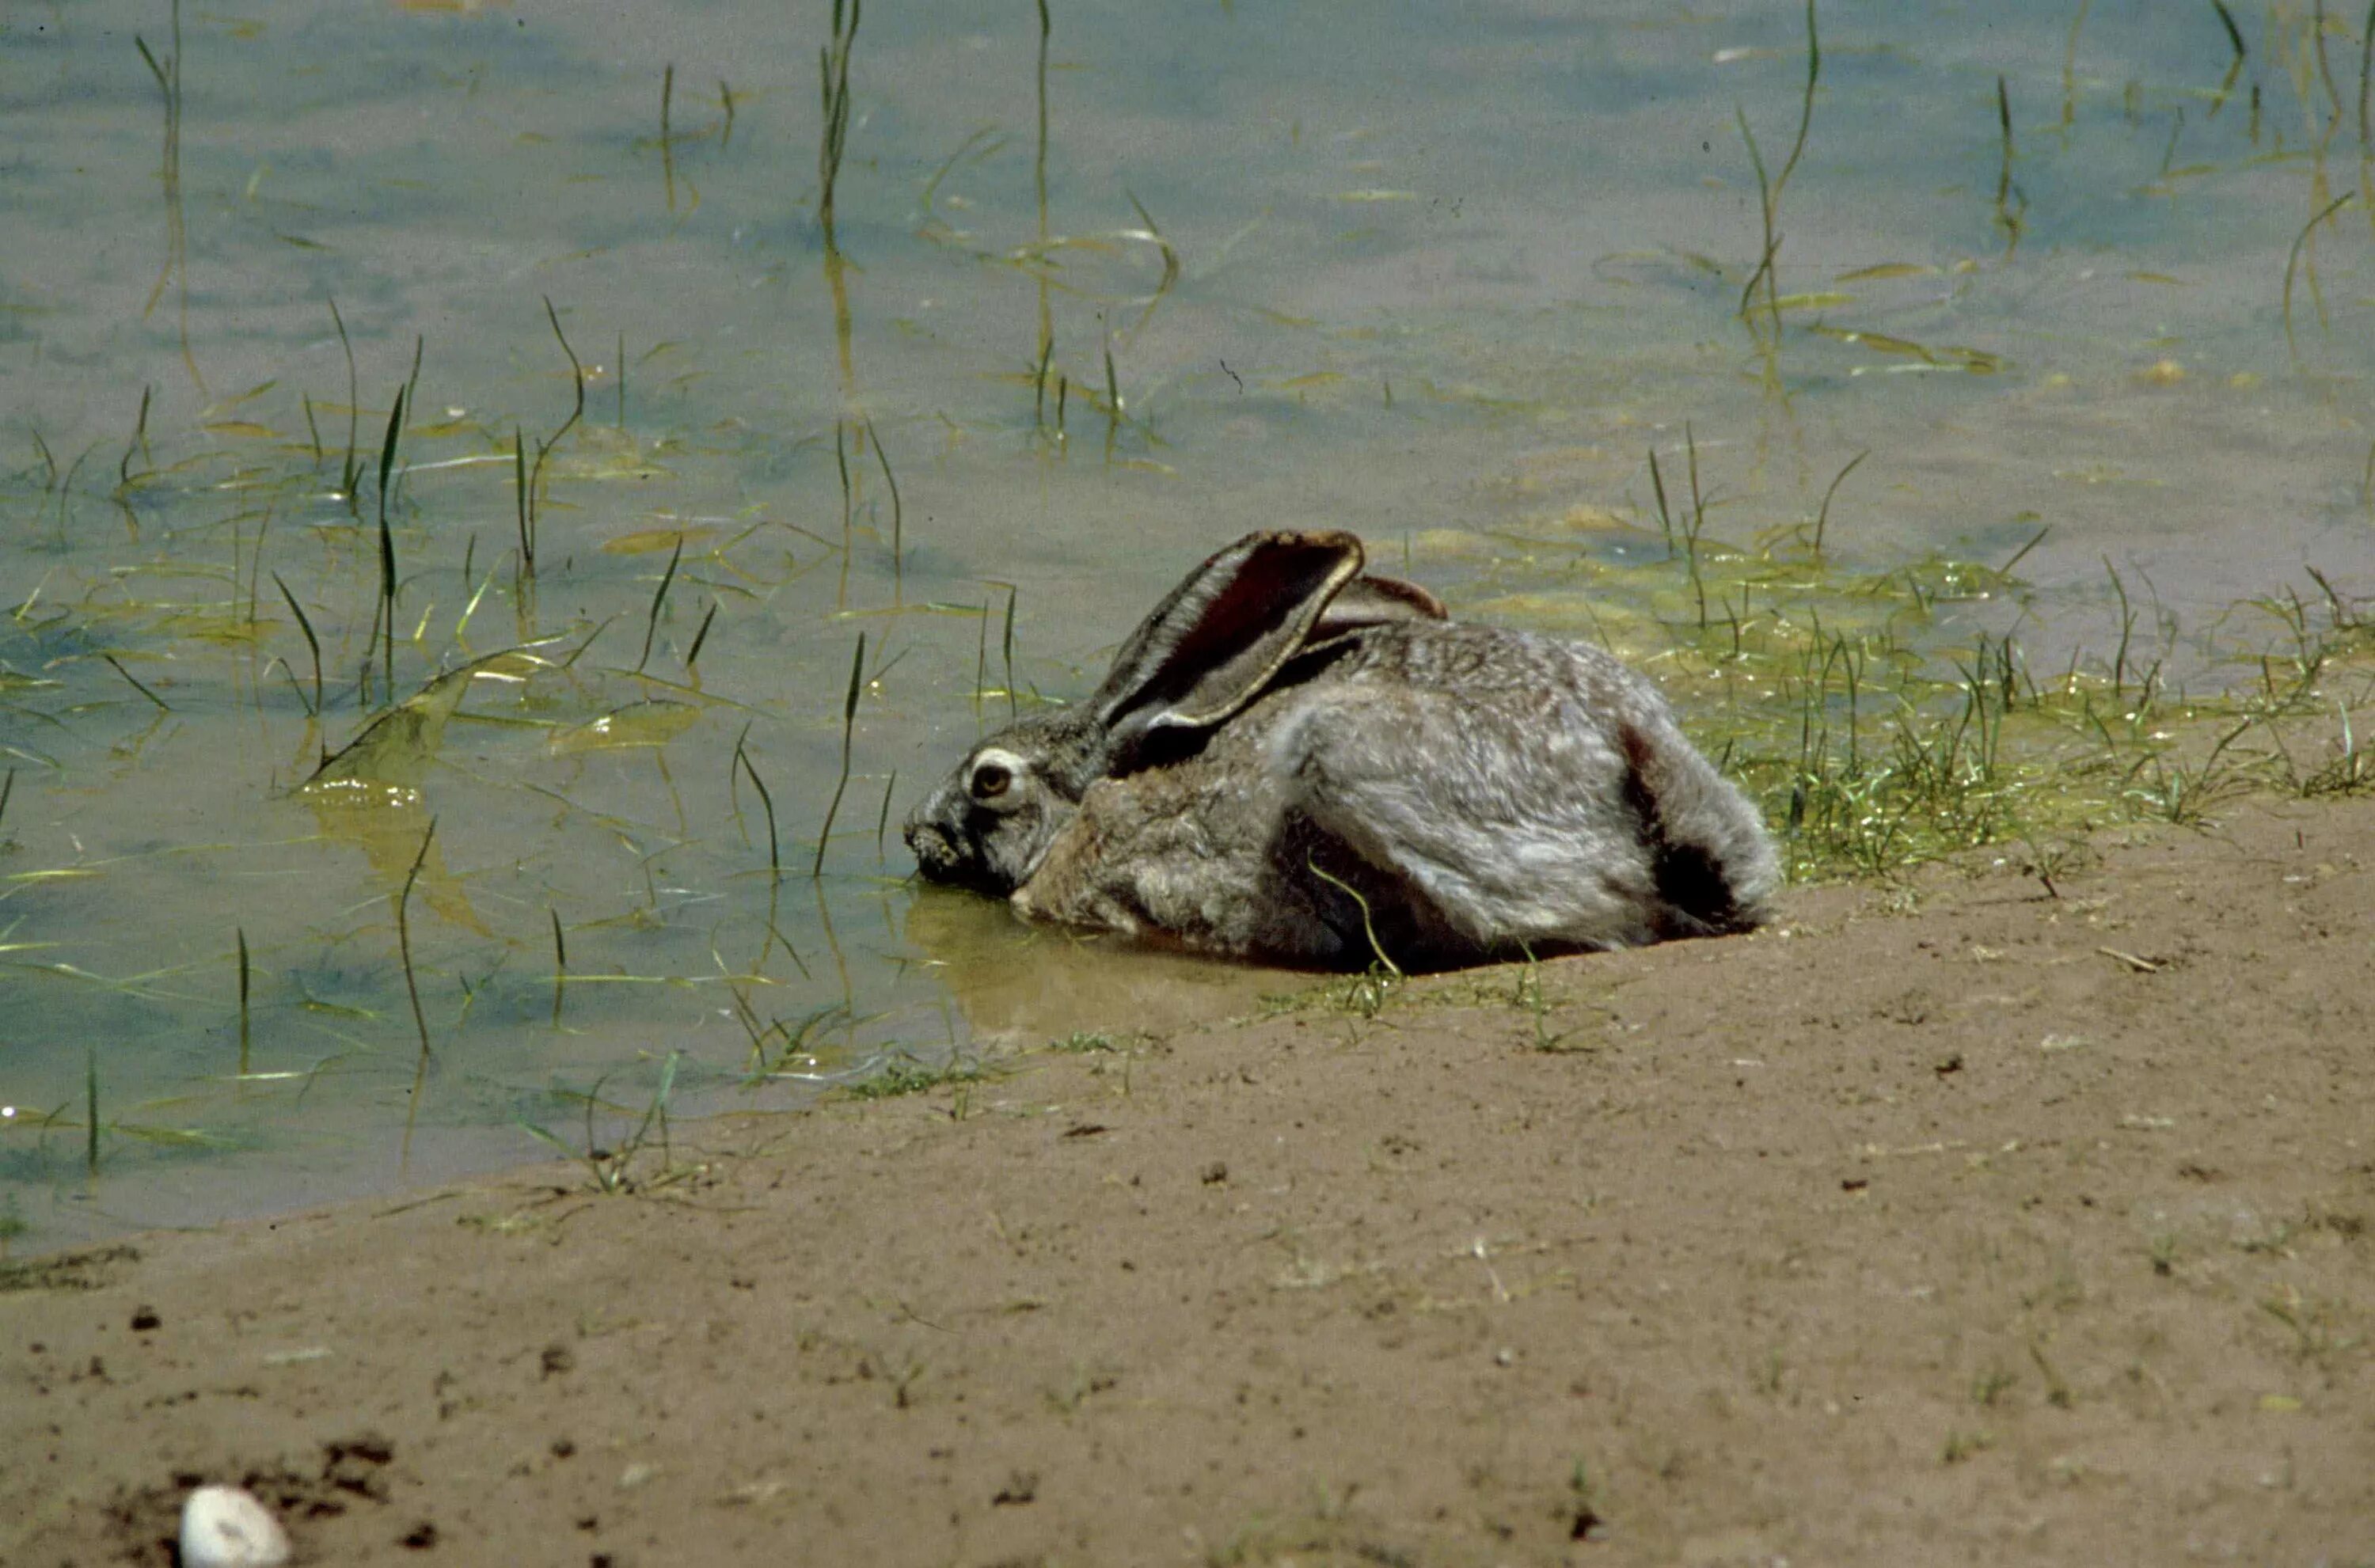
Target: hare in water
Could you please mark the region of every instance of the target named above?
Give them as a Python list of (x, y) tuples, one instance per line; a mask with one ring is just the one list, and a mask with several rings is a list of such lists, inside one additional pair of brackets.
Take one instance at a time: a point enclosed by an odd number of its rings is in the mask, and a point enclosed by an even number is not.
[(1744, 930), (1764, 920), (1779, 869), (1759, 814), (1682, 735), (1663, 698), (1648, 680), (1596, 647), (1521, 631), (1455, 623), (1423, 588), (1363, 573), (1363, 547), (1349, 532), (1249, 534), (1196, 568), (1129, 636), (1096, 694), (1083, 705), (1022, 720), (983, 740), (905, 820), (904, 836), (925, 877), (1008, 897), (1023, 916), (1168, 940), (1201, 951), (1325, 966), (1361, 966), (1376, 956), (1422, 969)]

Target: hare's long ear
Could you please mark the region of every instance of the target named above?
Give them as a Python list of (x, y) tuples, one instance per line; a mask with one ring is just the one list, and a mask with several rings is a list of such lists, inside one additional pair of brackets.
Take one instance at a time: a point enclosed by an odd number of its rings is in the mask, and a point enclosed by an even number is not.
[(1147, 737), (1158, 730), (1207, 728), (1221, 724), (1253, 700), (1282, 665), (1305, 645), (1333, 596), (1360, 572), (1364, 552), (1356, 536), (1341, 532), (1250, 534), (1210, 558), (1165, 597), (1126, 642), (1092, 704), (1112, 767), (1121, 765)]
[(1402, 580), (1365, 574), (1348, 583), (1327, 606), (1312, 634), (1315, 640), (1388, 622), (1447, 621), (1448, 612), (1443, 602), (1428, 590)]

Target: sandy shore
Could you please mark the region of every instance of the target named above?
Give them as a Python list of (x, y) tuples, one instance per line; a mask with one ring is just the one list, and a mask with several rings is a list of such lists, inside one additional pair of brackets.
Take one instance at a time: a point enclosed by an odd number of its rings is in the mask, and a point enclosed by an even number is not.
[(2041, 879), (2018, 867), (1929, 877), (1912, 893), (1803, 892), (1766, 934), (1543, 965), (1538, 1008), (1520, 972), (1416, 982), (1365, 1017), (1356, 996), (1083, 1054), (1038, 1053), (970, 1086), (693, 1129), (623, 1197), (559, 1165), (441, 1192), (8, 1266), (0, 1284), (0, 1562), (163, 1562), (179, 1498), (197, 1480), (244, 1480), (283, 1510), (304, 1562), (1459, 1563), (2360, 1562), (2375, 1550), (2375, 802), (2239, 810), (2215, 833), (2169, 832)]

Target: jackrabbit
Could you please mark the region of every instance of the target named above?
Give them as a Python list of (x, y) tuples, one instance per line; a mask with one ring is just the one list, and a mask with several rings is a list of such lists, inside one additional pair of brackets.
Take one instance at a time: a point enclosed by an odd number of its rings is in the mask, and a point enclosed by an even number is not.
[(1021, 721), (982, 741), (904, 822), (923, 875), (1007, 897), (1023, 916), (1166, 939), (1196, 950), (1325, 966), (1363, 965), (1375, 957), (1422, 969), (1743, 930), (1761, 923), (1779, 874), (1757, 812), (1685, 739), (1654, 686), (1598, 648), (1521, 631), (1453, 623), (1423, 588), (1363, 573), (1363, 547), (1349, 532), (1249, 534), (1196, 568), (1132, 633), (1086, 704)]

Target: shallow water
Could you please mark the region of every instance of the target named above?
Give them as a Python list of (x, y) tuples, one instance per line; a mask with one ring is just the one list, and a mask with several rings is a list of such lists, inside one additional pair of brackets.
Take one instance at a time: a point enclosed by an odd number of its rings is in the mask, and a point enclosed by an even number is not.
[[(1341, 524), (1460, 607), (1565, 628), (1644, 606), (1582, 600), (1568, 568), (1656, 548), (1649, 451), (1678, 489), (1695, 444), (1711, 532), (1741, 543), (1809, 522), (1851, 457), (1826, 521), (1831, 551), (1872, 573), (1937, 554), (2018, 564), (2024, 587), (1940, 609), (1929, 638), (2016, 628), (2038, 659), (2097, 658), (2117, 631), (2107, 562), (2204, 679), (2230, 605), (2325, 573), (2345, 595), (2375, 592), (2366, 403), (2375, 282), (2356, 22), (2298, 4), (2239, 4), (2241, 66), (2215, 12), (2147, 4), (1824, 5), (1810, 132), (1778, 201), (1772, 311), (1739, 309), (1766, 239), (1741, 114), (1777, 175), (1796, 135), (1809, 56), (1797, 6), (1545, 6), (1164, 8), (1051, 2), (1041, 216), (1038, 20), (1030, 7), (869, 6), (855, 42), (832, 261), (818, 218), (819, 53), (830, 12), (728, 2), (621, 10), (401, 4), (173, 14), (163, 5), (20, 6), (0, 20), (0, 746), (16, 775), (0, 829), (0, 1190), (29, 1246), (395, 1187), (541, 1150), (524, 1122), (580, 1146), (631, 1129), (666, 1072), (678, 1110), (787, 1104), (886, 1062), (1224, 1015), (1296, 980), (1116, 952), (1014, 927), (998, 908), (909, 888), (898, 813), (1009, 706), (1080, 693), (1138, 611), (1197, 557), (1250, 525)], [(443, 736), (358, 802), (294, 789), (395, 693), (516, 643), (534, 647), (472, 683)], [(547, 301), (584, 371), (585, 411), (546, 459), (534, 584), (520, 575), (514, 431), (532, 460), (573, 407)], [(380, 577), (381, 441), (419, 343), (387, 501), (396, 615), (363, 687)], [(847, 788), (813, 878), (858, 638), (866, 638)], [(322, 641), (325, 712), (313, 717), (313, 659), (282, 584)], [(178, 177), (166, 179), (166, 88), (179, 80)]]

